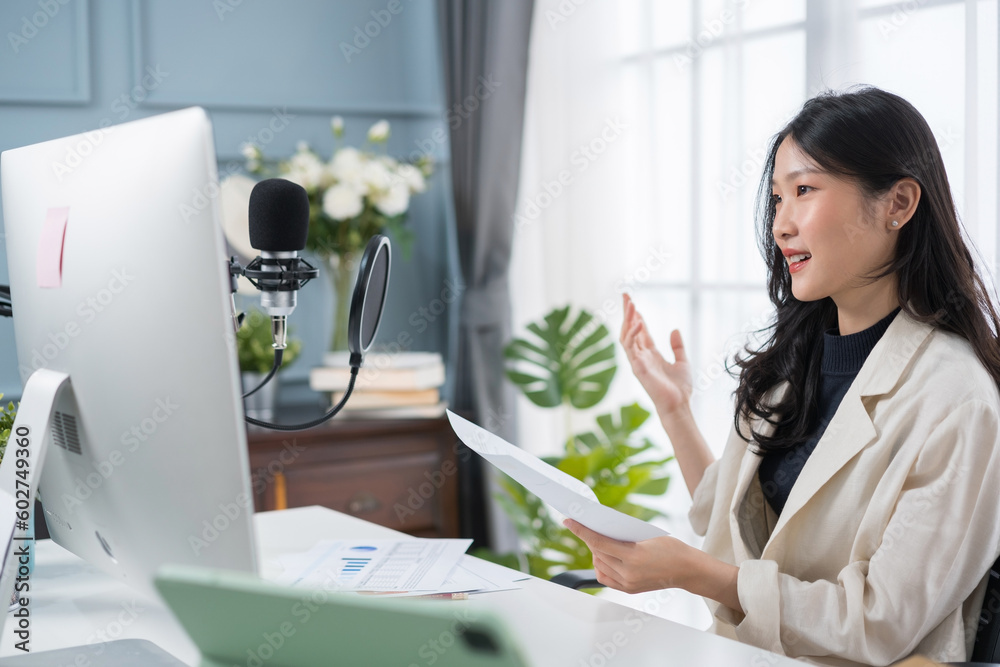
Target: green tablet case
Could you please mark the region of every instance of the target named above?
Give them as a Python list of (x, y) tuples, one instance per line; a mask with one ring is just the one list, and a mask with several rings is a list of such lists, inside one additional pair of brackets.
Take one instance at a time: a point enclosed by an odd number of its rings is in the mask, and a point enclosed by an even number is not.
[(289, 587), (265, 581), (248, 574), (168, 565), (158, 573), (155, 586), (203, 655), (201, 667), (302, 667), (339, 665), (348, 666), (522, 667), (526, 666), (509, 631), (496, 615), (467, 601), (362, 597), (354, 594)]

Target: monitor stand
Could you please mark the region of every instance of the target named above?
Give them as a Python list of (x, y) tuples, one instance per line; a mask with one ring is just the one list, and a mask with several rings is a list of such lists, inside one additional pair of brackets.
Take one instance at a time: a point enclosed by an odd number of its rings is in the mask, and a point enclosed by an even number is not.
[[(45, 456), (52, 440), (52, 423), (57, 401), (75, 401), (69, 374), (48, 369), (38, 369), (27, 380), (0, 468), (0, 553), (4, 554), (0, 566), (0, 638), (9, 615), (14, 626), (15, 649), (25, 650), (26, 655), (15, 658), (4, 658), (4, 664), (31, 666), (39, 665), (68, 664), (81, 654), (82, 646), (30, 654), (30, 606), (31, 587), (28, 563), (34, 552), (34, 533), (30, 529), (33, 516), (29, 508), (33, 508)], [(144, 640), (124, 639), (105, 643), (102, 659), (97, 664), (113, 667), (140, 664), (156, 667), (171, 667), (185, 664), (152, 643)], [(15, 585), (19, 585), (17, 598), (7, 607), (15, 590)]]
[(30, 625), (30, 612), (27, 604), (31, 594), (28, 563), (34, 551), (34, 532), (30, 529), (36, 492), (46, 452), (51, 442), (50, 426), (56, 402), (63, 390), (72, 391), (68, 374), (48, 369), (38, 369), (28, 378), (0, 467), (0, 598), (0, 637), (9, 613), (7, 609), (17, 584), (18, 596), (11, 606), (15, 645), (23, 641), (25, 650), (29, 648), (30, 634), (27, 629)]

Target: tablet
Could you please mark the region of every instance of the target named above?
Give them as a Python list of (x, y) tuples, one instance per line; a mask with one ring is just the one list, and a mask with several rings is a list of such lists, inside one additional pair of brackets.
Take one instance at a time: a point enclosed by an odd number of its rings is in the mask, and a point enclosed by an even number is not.
[(155, 579), (155, 585), (182, 626), (202, 653), (201, 667), (241, 665), (252, 667), (363, 665), (461, 667), (522, 667), (526, 665), (509, 630), (499, 617), (477, 605), (461, 600), (399, 599), (373, 598), (322, 589), (294, 588), (266, 581), (245, 573), (178, 566), (164, 566)]

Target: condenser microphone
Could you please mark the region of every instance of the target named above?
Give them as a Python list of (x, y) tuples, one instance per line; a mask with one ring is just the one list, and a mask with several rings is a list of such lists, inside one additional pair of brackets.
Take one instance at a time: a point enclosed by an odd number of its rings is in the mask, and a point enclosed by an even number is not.
[(283, 350), (286, 346), (286, 319), (294, 310), (297, 300), (297, 291), (318, 275), (318, 270), (297, 254), (305, 248), (309, 221), (309, 200), (305, 189), (296, 183), (281, 178), (272, 178), (257, 183), (252, 190), (249, 202), (249, 234), (252, 247), (260, 251), (260, 256), (249, 263), (243, 273), (261, 292), (261, 308), (272, 320), (273, 347)]

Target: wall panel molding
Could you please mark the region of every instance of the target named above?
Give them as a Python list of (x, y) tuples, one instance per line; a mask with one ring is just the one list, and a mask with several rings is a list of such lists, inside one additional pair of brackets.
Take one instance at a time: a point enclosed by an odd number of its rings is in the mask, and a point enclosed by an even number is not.
[[(443, 108), (439, 105), (414, 103), (411, 95), (402, 95), (399, 101), (386, 102), (379, 100), (365, 101), (358, 91), (342, 99), (319, 102), (288, 98), (279, 102), (275, 99), (263, 101), (255, 96), (253, 87), (237, 86), (231, 91), (226, 91), (223, 86), (214, 87), (210, 92), (199, 90), (185, 90), (171, 81), (171, 85), (154, 91), (138, 103), (140, 107), (161, 111), (196, 105), (212, 110), (231, 112), (268, 112), (277, 107), (299, 115), (312, 115), (327, 117), (337, 114), (347, 116), (372, 116), (396, 118), (432, 118), (443, 116)], [(150, 20), (150, 0), (130, 0), (132, 32), (131, 80), (134, 86), (141, 86), (147, 68), (157, 68), (150, 46), (153, 25)], [(375, 62), (368, 62), (373, 77), (378, 75)], [(192, 45), (183, 45), (184, 50), (191, 50)], [(330, 36), (331, 43), (336, 43), (336, 36)], [(295, 77), (302, 79), (301, 72), (296, 72)], [(324, 6), (324, 2), (317, 2), (315, 6)], [(364, 62), (353, 66), (361, 68)], [(382, 47), (388, 48), (388, 42)]]
[[(0, 87), (0, 101), (6, 104), (41, 105), (85, 105), (91, 103), (91, 84), (90, 5), (89, 0), (73, 0), (72, 11), (74, 47), (72, 51), (72, 62), (59, 63), (72, 73), (72, 86), (64, 90), (56, 90), (49, 93), (14, 86)], [(38, 29), (40, 33), (46, 29), (47, 25)], [(38, 12), (42, 12), (38, 5), (34, 5)]]

